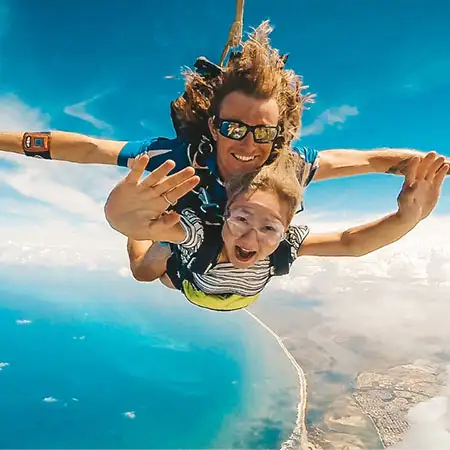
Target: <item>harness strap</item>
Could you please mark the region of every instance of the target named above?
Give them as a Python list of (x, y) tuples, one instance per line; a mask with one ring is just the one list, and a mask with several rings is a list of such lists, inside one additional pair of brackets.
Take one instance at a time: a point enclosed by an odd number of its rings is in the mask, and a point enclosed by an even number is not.
[(171, 251), (171, 255), (168, 259), (166, 267), (166, 272), (169, 278), (176, 289), (182, 291), (183, 287), (182, 286), (182, 281), (183, 281), (181, 272), (183, 269), (182, 261), (181, 260), (178, 247), (171, 243), (170, 245)]
[(183, 282), (186, 280), (192, 282), (193, 278), (192, 273), (197, 273), (202, 274), (206, 272), (210, 266), (217, 263), (223, 244), (221, 233), (222, 228), (221, 224), (204, 226), (204, 239), (197, 252), (187, 264), (183, 264), (181, 257), (180, 250), (178, 246), (174, 244), (170, 244), (172, 253), (167, 262), (167, 268), (166, 272), (176, 289), (183, 291)]
[(210, 266), (216, 264), (223, 246), (223, 242), (221, 234), (222, 226), (218, 224), (218, 225), (204, 226), (204, 239), (194, 258), (189, 264), (189, 268), (191, 272), (202, 274), (206, 272)]
[(274, 275), (279, 276), (285, 275), (289, 274), (290, 268), (293, 261), (290, 245), (287, 241), (283, 240), (279, 245), (277, 249), (270, 257), (271, 263), (274, 268)]

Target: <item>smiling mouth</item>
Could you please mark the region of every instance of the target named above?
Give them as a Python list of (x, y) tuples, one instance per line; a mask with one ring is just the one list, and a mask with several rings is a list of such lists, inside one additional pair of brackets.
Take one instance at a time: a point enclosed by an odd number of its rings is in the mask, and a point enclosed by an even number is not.
[(256, 251), (250, 251), (242, 248), (238, 246), (235, 246), (235, 254), (237, 259), (242, 262), (247, 262), (251, 260), (256, 253)]
[(232, 152), (232, 156), (237, 160), (241, 162), (249, 162), (253, 161), (256, 157), (257, 156), (249, 156), (241, 155), (233, 153)]

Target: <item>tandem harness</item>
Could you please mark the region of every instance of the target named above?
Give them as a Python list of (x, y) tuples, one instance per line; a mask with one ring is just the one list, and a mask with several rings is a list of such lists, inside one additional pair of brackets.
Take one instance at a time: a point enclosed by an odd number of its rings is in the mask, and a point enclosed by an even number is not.
[[(170, 244), (172, 253), (167, 262), (167, 274), (177, 290), (184, 292), (183, 283), (185, 281), (195, 285), (193, 273), (204, 274), (217, 263), (223, 247), (222, 232), (222, 225), (216, 224), (214, 225), (204, 225), (204, 239), (197, 252), (193, 255), (189, 261), (183, 261), (179, 247), (175, 244)], [(288, 274), (293, 260), (289, 243), (283, 240), (273, 254), (270, 256), (271, 264), (274, 268), (274, 276), (280, 276)]]
[[(208, 194), (209, 188), (218, 182), (217, 178), (208, 167), (207, 161), (214, 153), (213, 143), (203, 135), (196, 144), (191, 144), (187, 146), (188, 157), (191, 164), (202, 167), (199, 171), (200, 183), (194, 190), (196, 195), (186, 195), (187, 203), (181, 201), (173, 208), (179, 212), (185, 207), (192, 208), (201, 219), (204, 225), (204, 240), (196, 254), (188, 261), (182, 261), (180, 249), (176, 244), (170, 244), (172, 253), (167, 263), (167, 274), (176, 288), (184, 293), (184, 282), (188, 281), (191, 285), (195, 285), (193, 273), (204, 274), (217, 263), (223, 247), (222, 234), (224, 205), (219, 205), (211, 201)], [(284, 239), (277, 249), (270, 257), (275, 277), (288, 274), (293, 261), (290, 245)], [(224, 72), (223, 68), (213, 63), (204, 57), (199, 57), (194, 65), (197, 72), (207, 79), (219, 76)], [(192, 141), (172, 101), (171, 106), (171, 119), (178, 138), (186, 143)], [(240, 51), (232, 51), (229, 56), (229, 61), (241, 56)], [(288, 55), (282, 55), (282, 63), (286, 63)]]

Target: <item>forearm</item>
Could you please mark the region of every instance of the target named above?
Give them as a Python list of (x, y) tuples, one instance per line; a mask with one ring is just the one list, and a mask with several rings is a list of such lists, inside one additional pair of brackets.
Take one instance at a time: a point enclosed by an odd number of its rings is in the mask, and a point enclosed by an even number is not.
[(409, 219), (405, 219), (402, 215), (397, 212), (388, 215), (378, 220), (359, 226), (350, 228), (342, 234), (342, 242), (344, 249), (348, 250), (347, 256), (363, 256), (397, 241), (407, 234), (417, 225), (418, 221), (414, 221)]
[[(125, 142), (99, 139), (76, 133), (57, 131), (52, 131), (49, 136), (48, 145), (49, 154), (51, 159), (79, 163), (92, 163), (116, 165), (119, 152), (125, 144)], [(0, 132), (0, 151), (21, 154), (25, 154), (24, 149), (23, 140), (24, 132)]]
[[(417, 157), (424, 157), (428, 154), (425, 152), (412, 149), (395, 149), (386, 148), (382, 149), (378, 149), (367, 152), (367, 153), (371, 153), (370, 160), (370, 164), (374, 172), (381, 173), (387, 173), (399, 175), (406, 175), (407, 169), (412, 158)], [(449, 158), (446, 158), (445, 162), (450, 162)]]
[(140, 262), (145, 256), (147, 252), (153, 244), (153, 240), (140, 240), (140, 241), (129, 238), (127, 240), (127, 250), (130, 262), (130, 264), (136, 264)]
[(410, 219), (406, 219), (397, 212), (388, 215), (378, 220), (363, 225), (350, 228), (343, 232), (323, 234), (310, 234), (304, 241), (298, 252), (298, 256), (318, 256), (333, 257), (340, 256), (359, 257), (391, 244), (400, 239), (413, 229), (418, 222)]
[(146, 256), (149, 255), (151, 249), (154, 244), (152, 240), (140, 241), (134, 240), (129, 238), (127, 242), (127, 250), (129, 258), (130, 269), (132, 273), (134, 278), (139, 281), (152, 281), (156, 278), (153, 273), (151, 269), (151, 265), (149, 265)]
[[(319, 152), (319, 166), (315, 175), (313, 181), (317, 181), (332, 178), (336, 178), (373, 173), (388, 173), (402, 175), (406, 174), (406, 170), (411, 159), (415, 156), (420, 156), (424, 157), (426, 153), (418, 150), (410, 149), (377, 148), (379, 149), (367, 150), (341, 149), (323, 150)], [(449, 158), (446, 158), (446, 162), (450, 162)]]

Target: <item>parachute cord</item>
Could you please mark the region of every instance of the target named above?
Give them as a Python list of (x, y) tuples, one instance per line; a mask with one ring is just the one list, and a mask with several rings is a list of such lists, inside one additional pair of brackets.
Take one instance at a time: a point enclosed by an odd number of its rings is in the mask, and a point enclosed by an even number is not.
[(244, 0), (236, 0), (236, 14), (235, 19), (231, 27), (226, 45), (222, 53), (220, 61), (220, 66), (223, 67), (224, 62), (227, 55), (232, 48), (238, 46), (242, 43), (243, 25), (244, 4)]

